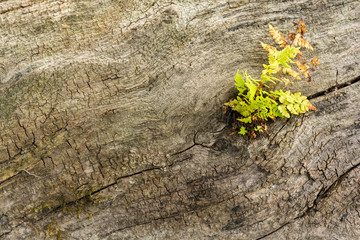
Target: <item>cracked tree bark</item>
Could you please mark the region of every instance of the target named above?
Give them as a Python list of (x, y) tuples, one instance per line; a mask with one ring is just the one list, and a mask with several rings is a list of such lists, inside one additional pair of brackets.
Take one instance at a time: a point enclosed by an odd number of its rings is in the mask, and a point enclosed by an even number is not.
[[(39, 0), (1, 0), (0, 5), (1, 38), (0, 55), (0, 239), (39, 239), (52, 229), (54, 234), (62, 231), (65, 239), (360, 239), (360, 160), (359, 156), (360, 126), (360, 55), (360, 4), (357, 0), (273, 1), (208, 1), (155, 1), (65, 0), (61, 1)], [(318, 111), (269, 124), (273, 135), (250, 140), (231, 134), (221, 110), (222, 104), (234, 95), (233, 77), (238, 68), (256, 76), (267, 57), (258, 41), (272, 41), (268, 35), (267, 24), (271, 23), (281, 30), (289, 30), (292, 22), (301, 18), (308, 26), (308, 36), (322, 64), (311, 83), (298, 82), (292, 86), (292, 91), (300, 91), (309, 96)]]

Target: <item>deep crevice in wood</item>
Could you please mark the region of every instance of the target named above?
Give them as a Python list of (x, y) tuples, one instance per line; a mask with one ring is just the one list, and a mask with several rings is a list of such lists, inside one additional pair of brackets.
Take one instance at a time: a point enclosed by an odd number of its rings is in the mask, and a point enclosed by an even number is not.
[(356, 83), (360, 81), (360, 76), (357, 77), (353, 79), (348, 81), (341, 84), (338, 84), (327, 89), (326, 90), (315, 93), (309, 96), (308, 95), (308, 99), (313, 99), (318, 97), (323, 96), (329, 93), (333, 92), (351, 85)]

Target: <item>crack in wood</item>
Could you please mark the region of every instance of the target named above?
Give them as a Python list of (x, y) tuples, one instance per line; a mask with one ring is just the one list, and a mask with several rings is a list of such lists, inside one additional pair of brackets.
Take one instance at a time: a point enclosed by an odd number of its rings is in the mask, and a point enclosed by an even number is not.
[(321, 199), (322, 199), (328, 196), (330, 192), (331, 191), (337, 187), (345, 178), (349, 173), (355, 169), (360, 166), (360, 161), (359, 163), (353, 166), (347, 170), (342, 174), (327, 188), (326, 189), (322, 188), (317, 195), (313, 202), (313, 205), (306, 210), (302, 215), (298, 217), (300, 218), (307, 215), (312, 211), (314, 211), (316, 208)]
[(313, 94), (307, 97), (310, 101), (310, 99), (314, 99), (318, 97), (323, 96), (329, 93), (333, 92), (351, 85), (356, 83), (360, 81), (360, 76), (357, 77), (353, 79), (348, 81), (341, 84), (336, 84), (336, 85), (331, 87), (327, 89)]
[(322, 187), (321, 189), (315, 198), (312, 206), (307, 208), (304, 213), (299, 216), (296, 217), (285, 223), (276, 229), (256, 239), (256, 240), (260, 240), (265, 238), (280, 230), (284, 227), (293, 222), (306, 216), (308, 216), (308, 213), (315, 210), (320, 200), (328, 196), (329, 192), (333, 189), (337, 187), (345, 178), (351, 171), (360, 166), (360, 161), (359, 163), (355, 165), (347, 170), (341, 175), (325, 190)]
[(278, 228), (274, 230), (269, 233), (258, 238), (256, 238), (256, 240), (260, 240), (263, 239), (268, 236), (278, 231), (284, 227), (291, 223), (298, 218), (295, 218), (291, 220), (282, 225)]

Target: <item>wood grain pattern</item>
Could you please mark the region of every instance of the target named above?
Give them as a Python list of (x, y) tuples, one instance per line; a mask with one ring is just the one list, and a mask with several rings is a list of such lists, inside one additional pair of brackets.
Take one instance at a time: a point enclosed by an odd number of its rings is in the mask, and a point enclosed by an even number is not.
[[(0, 205), (0, 239), (36, 239), (34, 228), (45, 229), (50, 223), (65, 232), (66, 239), (359, 239), (359, 126), (360, 18), (360, 4), (356, 0), (274, 1), (239, 0), (235, 1), (188, 1), (36, 0), (2, 0), (0, 4)], [(259, 44), (260, 40), (271, 43), (267, 27), (268, 22), (285, 32), (291, 28), (292, 21), (302, 18), (307, 26), (308, 38), (321, 62), (320, 71), (316, 72), (311, 83), (297, 82), (291, 88), (313, 97), (312, 101), (318, 111), (269, 124), (273, 135), (252, 140), (233, 135), (221, 110), (222, 104), (235, 94), (233, 79), (238, 68), (256, 76), (268, 57)], [(72, 189), (85, 196), (80, 200), (86, 203), (86, 186), (91, 187), (93, 196), (109, 197), (98, 204), (89, 203), (78, 218), (77, 213), (66, 213), (63, 206), (76, 206), (79, 200)]]

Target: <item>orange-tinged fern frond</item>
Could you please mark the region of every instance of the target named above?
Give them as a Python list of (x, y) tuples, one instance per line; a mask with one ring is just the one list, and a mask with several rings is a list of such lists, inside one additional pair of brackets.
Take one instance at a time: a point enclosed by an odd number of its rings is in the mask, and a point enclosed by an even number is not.
[(298, 35), (297, 33), (293, 41), (293, 45), (295, 46), (299, 46), (300, 42), (301, 34), (298, 33)]
[(281, 78), (285, 85), (285, 86), (290, 85), (293, 83), (288, 79), (283, 77)]
[(307, 48), (308, 49), (313, 50), (312, 46), (310, 44), (306, 39), (302, 38), (300, 40), (300, 46), (303, 47)]
[(287, 40), (293, 41), (295, 38), (295, 34), (296, 36), (295, 32), (289, 32), (287, 38)]
[(303, 59), (302, 54), (303, 53), (299, 50), (298, 49), (297, 56), (299, 59)]
[(311, 79), (311, 77), (308, 71), (304, 72), (303, 74), (306, 78)]
[(301, 80), (300, 74), (296, 71), (290, 68), (283, 68), (283, 72), (284, 74), (288, 74), (294, 78), (298, 80)]
[(300, 71), (301, 72), (305, 72), (309, 70), (310, 68), (306, 63), (304, 60), (303, 63), (299, 63), (301, 62), (298, 60), (296, 60), (296, 64)]
[(319, 66), (320, 64), (318, 57), (314, 57), (310, 62), (311, 65), (315, 66)]
[(316, 107), (309, 102), (308, 101), (307, 107), (308, 105), (309, 110), (313, 110), (313, 111), (317, 110)]
[(271, 53), (275, 53), (277, 51), (276, 48), (270, 45), (266, 44), (262, 42), (261, 43), (262, 47), (268, 52)]
[(305, 40), (299, 32), (295, 37), (293, 43), (294, 46), (298, 46), (303, 47), (308, 49), (313, 50), (313, 49), (309, 42), (306, 39)]
[(305, 63), (302, 65), (304, 69), (301, 70), (306, 71), (307, 71), (311, 68)]
[(278, 44), (282, 47), (283, 47), (287, 45), (287, 43), (284, 38), (284, 37), (281, 33), (281, 32), (277, 30), (270, 24), (269, 25), (269, 30), (271, 35), (277, 44)]
[(311, 82), (312, 81), (310, 73), (307, 71), (302, 74), (307, 78), (307, 82)]
[(297, 25), (297, 33), (299, 33), (303, 36), (305, 34), (306, 28), (304, 22), (301, 20), (300, 20)]

